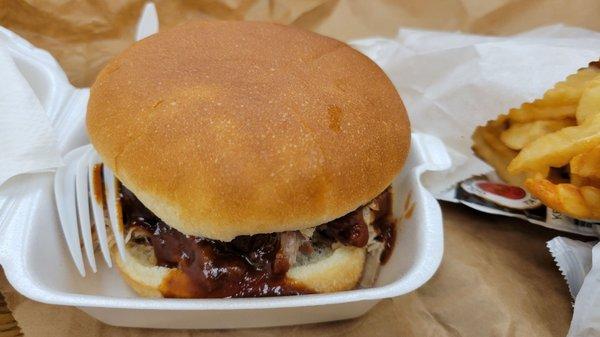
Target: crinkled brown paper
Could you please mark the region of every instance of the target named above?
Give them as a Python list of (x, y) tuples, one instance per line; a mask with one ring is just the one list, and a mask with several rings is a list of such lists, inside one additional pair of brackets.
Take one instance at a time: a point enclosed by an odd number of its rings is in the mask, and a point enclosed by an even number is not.
[[(445, 254), (441, 267), (431, 281), (411, 294), (383, 301), (363, 317), (354, 320), (293, 327), (224, 331), (168, 331), (171, 336), (340, 336), (565, 336), (572, 313), (571, 299), (566, 285), (545, 247), (545, 242), (559, 233), (516, 220), (484, 214), (459, 206), (444, 204)], [(376, 35), (393, 36), (400, 26), (463, 31), (484, 34), (511, 34), (538, 26), (560, 22), (600, 30), (600, 2), (593, 0), (560, 1), (542, 0), (423, 0), (395, 1), (307, 0), (301, 1), (251, 0), (177, 1), (158, 0), (157, 6), (162, 29), (196, 18), (267, 20), (293, 25), (345, 40)], [(0, 0), (0, 23), (56, 56), (75, 86), (89, 86), (97, 73), (109, 59), (132, 43), (134, 27), (144, 1), (48, 1)], [(1, 274), (0, 288), (26, 336), (163, 336), (166, 331), (118, 328), (104, 325), (75, 308), (46, 305), (30, 301), (14, 291)], [(14, 330), (3, 331), (0, 326), (0, 336), (12, 336)]]

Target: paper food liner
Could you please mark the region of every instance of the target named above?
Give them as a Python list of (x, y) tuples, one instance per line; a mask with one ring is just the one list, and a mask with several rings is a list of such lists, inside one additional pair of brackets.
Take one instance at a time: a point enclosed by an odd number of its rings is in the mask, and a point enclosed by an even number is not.
[[(596, 236), (600, 235), (600, 221), (573, 218), (547, 206), (524, 189), (516, 185), (512, 186), (502, 181), (494, 171), (480, 175), (471, 177), (457, 183), (444, 192), (438, 194), (438, 198), (454, 202), (458, 202), (483, 212), (520, 218), (535, 224), (559, 230), (583, 235)], [(584, 72), (578, 72), (576, 81), (591, 80), (600, 74), (596, 71), (589, 71), (591, 64), (586, 70), (588, 75), (580, 75)], [(494, 125), (503, 121), (497, 119), (476, 132), (476, 134), (484, 129), (495, 129)], [(510, 175), (505, 178), (515, 180), (515, 185), (522, 177)], [(501, 162), (497, 164), (504, 170), (507, 163)], [(499, 156), (499, 153), (492, 153), (487, 156)], [(479, 142), (485, 143), (485, 139), (480, 137)], [(520, 110), (511, 112), (532, 112)], [(503, 171), (506, 176), (507, 171)]]
[[(569, 232), (586, 235), (600, 235), (600, 227), (596, 222), (573, 219), (544, 206), (523, 190), (522, 205), (502, 203), (478, 186), (488, 181), (501, 183), (491, 167), (475, 156), (471, 149), (473, 143), (471, 136), (477, 126), (482, 125), (513, 108), (542, 96), (544, 92), (569, 75), (586, 66), (600, 57), (600, 33), (558, 25), (538, 29), (508, 38), (490, 37), (453, 33), (410, 30), (400, 30), (396, 39), (369, 39), (356, 41), (352, 44), (371, 58), (383, 68), (396, 86), (404, 101), (414, 130), (435, 135), (443, 140), (453, 161), (452, 169), (441, 173), (428, 173), (423, 177), (424, 184), (442, 200), (462, 203), (483, 212), (521, 218), (538, 225)], [(535, 207), (524, 203), (533, 203)]]

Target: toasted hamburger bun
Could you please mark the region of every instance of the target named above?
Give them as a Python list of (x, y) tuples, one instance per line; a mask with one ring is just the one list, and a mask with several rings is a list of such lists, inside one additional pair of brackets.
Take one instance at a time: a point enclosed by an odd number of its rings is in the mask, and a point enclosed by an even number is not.
[[(325, 255), (314, 254), (311, 259), (303, 264), (292, 267), (286, 274), (286, 282), (302, 287), (316, 293), (323, 293), (349, 290), (355, 288), (359, 281), (363, 272), (366, 254), (366, 249), (349, 246), (342, 246), (333, 250), (330, 254)], [(168, 268), (154, 265), (151, 251), (140, 245), (127, 245), (125, 262), (122, 260), (114, 244), (111, 250), (111, 254), (127, 284), (141, 296), (146, 297), (163, 297), (163, 291), (161, 291), (164, 281), (168, 279), (170, 273), (176, 272), (177, 268)]]
[[(196, 21), (151, 36), (137, 43), (112, 60), (99, 75), (91, 89), (87, 118), (87, 129), (91, 140), (103, 161), (128, 188), (153, 212), (172, 227), (185, 234), (226, 241), (240, 235), (288, 231), (312, 227), (340, 217), (375, 197), (389, 185), (402, 167), (409, 149), (410, 129), (404, 106), (395, 88), (380, 68), (365, 56), (342, 42), (303, 30), (275, 24), (252, 22)], [(290, 273), (299, 279), (310, 272)]]

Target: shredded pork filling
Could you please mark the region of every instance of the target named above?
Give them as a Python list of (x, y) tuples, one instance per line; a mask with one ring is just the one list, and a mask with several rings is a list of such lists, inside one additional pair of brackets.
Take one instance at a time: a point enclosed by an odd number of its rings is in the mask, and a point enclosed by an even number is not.
[[(394, 238), (395, 225), (391, 218), (391, 195), (389, 187), (368, 204), (326, 224), (311, 228), (286, 232), (237, 237), (230, 242), (224, 242), (185, 235), (168, 226), (150, 211), (125, 187), (121, 185), (121, 202), (125, 227), (127, 231), (125, 240), (128, 245), (144, 245), (154, 252), (150, 262), (156, 265), (180, 269), (191, 282), (199, 285), (181, 292), (179, 289), (172, 294), (168, 288), (163, 293), (168, 296), (181, 297), (236, 297), (284, 295), (306, 293), (311, 290), (294, 288), (281, 282), (285, 274), (291, 267), (308, 263), (329, 256), (338, 245), (366, 247), (368, 254), (360, 286), (365, 287), (372, 285), (376, 278), (379, 265), (386, 260), (391, 250)], [(179, 284), (181, 280), (171, 282)]]

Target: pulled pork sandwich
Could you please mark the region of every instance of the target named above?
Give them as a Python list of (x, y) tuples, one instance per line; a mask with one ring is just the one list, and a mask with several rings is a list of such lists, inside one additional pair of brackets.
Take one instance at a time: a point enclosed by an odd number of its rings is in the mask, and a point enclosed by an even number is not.
[(159, 297), (240, 297), (290, 295), (340, 291), (373, 284), (379, 267), (393, 247), (395, 227), (391, 209), (393, 194), (390, 185), (403, 166), (409, 147), (410, 129), (404, 106), (394, 86), (379, 67), (363, 55), (342, 42), (299, 29), (269, 23), (204, 21), (189, 23), (141, 40), (111, 61), (99, 75), (91, 90), (87, 116), (87, 130), (96, 151), (119, 180), (122, 227), (126, 242), (126, 259), (121, 259), (113, 246), (113, 255), (126, 282), (141, 295)]

